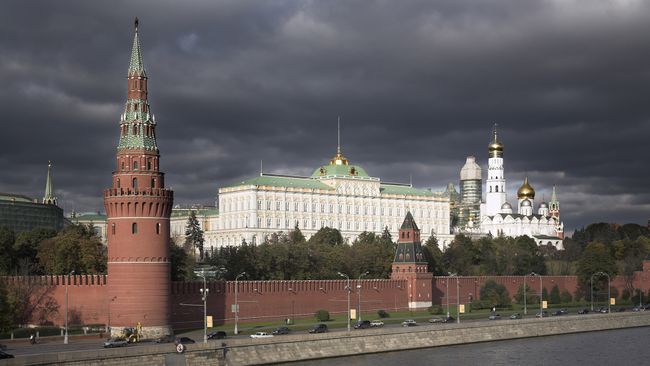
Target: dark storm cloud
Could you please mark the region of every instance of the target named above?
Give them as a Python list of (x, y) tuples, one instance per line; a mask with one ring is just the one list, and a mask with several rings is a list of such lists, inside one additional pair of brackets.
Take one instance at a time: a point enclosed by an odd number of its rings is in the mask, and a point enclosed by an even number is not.
[(642, 1), (273, 1), (232, 1), (166, 2), (3, 2), (0, 7), (0, 107), (3, 132), (0, 147), (0, 190), (41, 197), (47, 160), (54, 160), (56, 190), (66, 210), (102, 210), (101, 190), (109, 185), (118, 133), (117, 126), (125, 96), (125, 76), (131, 48), (133, 16), (139, 16), (145, 65), (150, 79), (150, 101), (159, 124), (158, 138), (168, 185), (174, 188), (177, 204), (212, 203), (219, 187), (258, 172), (261, 158), (267, 172), (307, 175), (330, 158), (336, 147), (336, 116), (342, 115), (344, 153), (351, 161), (386, 181), (408, 182), (411, 174), (415, 185), (440, 189), (450, 181), (456, 182), (466, 155), (476, 155), (484, 168), (492, 123), (499, 123), (504, 144), (510, 201), (527, 173), (539, 196), (549, 198), (551, 187), (557, 185), (568, 230), (594, 221), (643, 222), (648, 216), (650, 197), (646, 190), (650, 109), (647, 102), (650, 89), (650, 8)]

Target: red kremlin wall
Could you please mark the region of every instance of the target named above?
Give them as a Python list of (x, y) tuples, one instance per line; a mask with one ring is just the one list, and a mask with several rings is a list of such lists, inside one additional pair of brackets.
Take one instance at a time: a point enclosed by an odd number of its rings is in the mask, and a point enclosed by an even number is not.
[[(334, 314), (346, 312), (347, 303), (346, 280), (313, 280), (309, 281), (238, 281), (238, 301), (240, 305), (240, 322), (266, 320), (282, 321), (288, 318), (311, 317), (318, 309), (324, 309)], [(70, 276), (69, 293), (70, 324), (110, 324), (109, 314), (110, 304), (107, 288), (108, 276), (90, 275)], [(6, 277), (6, 281), (29, 291), (43, 305), (49, 296), (54, 307), (58, 307), (58, 311), (46, 312), (43, 306), (37, 307), (32, 314), (32, 323), (46, 323), (60, 325), (64, 323), (66, 276), (36, 276), (32, 277)], [(376, 315), (377, 310), (383, 309), (389, 312), (408, 308), (407, 280), (365, 279), (361, 281), (361, 301), (362, 313)], [(459, 291), (457, 295), (455, 277), (433, 277), (432, 294), (433, 304), (446, 304), (447, 282), (449, 280), (449, 303), (454, 304), (459, 293), (461, 303), (467, 304), (479, 294), (481, 286), (490, 278), (506, 287), (510, 295), (514, 296), (524, 280), (524, 276), (499, 276), (495, 277), (459, 277)], [(202, 327), (203, 306), (186, 306), (191, 305), (202, 305), (200, 289), (202, 282), (173, 282), (171, 297), (171, 323), (175, 329)], [(215, 325), (235, 322), (231, 307), (235, 302), (235, 282), (223, 282), (209, 282), (208, 314), (213, 316)], [(542, 276), (543, 285), (549, 293), (556, 284), (560, 291), (566, 289), (573, 295), (577, 286), (577, 278), (573, 276)], [(645, 261), (643, 271), (636, 272), (632, 283), (634, 288), (647, 292), (650, 288), (650, 261)], [(358, 280), (350, 280), (352, 291), (350, 297), (351, 308), (358, 307)], [(525, 277), (526, 284), (539, 293), (540, 277)], [(626, 286), (623, 276), (612, 279), (612, 287), (616, 287), (620, 294)]]

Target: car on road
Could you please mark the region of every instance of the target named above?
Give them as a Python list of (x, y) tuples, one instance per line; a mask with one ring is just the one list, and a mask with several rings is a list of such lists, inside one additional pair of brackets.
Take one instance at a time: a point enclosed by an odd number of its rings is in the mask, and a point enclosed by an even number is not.
[(609, 308), (605, 307), (602, 307), (598, 309), (598, 312), (601, 313), (609, 313)]
[(382, 327), (384, 326), (384, 322), (380, 320), (374, 320), (370, 322), (370, 326), (373, 327)]
[(15, 358), (14, 355), (7, 353), (3, 351), (0, 351), (0, 359), (4, 359)]
[(446, 316), (444, 320), (443, 318), (443, 323), (452, 323), (456, 320), (455, 318), (451, 316), (447, 316), (447, 318)]
[(274, 337), (274, 335), (270, 333), (264, 332), (257, 332), (254, 334), (250, 335), (250, 338), (258, 339), (259, 338), (269, 338)]
[(547, 317), (549, 316), (549, 312), (546, 310), (542, 311), (544, 312), (538, 313), (537, 312), (536, 317), (539, 318), (543, 317)]
[(281, 326), (283, 327), (279, 327), (271, 333), (274, 335), (285, 335), (290, 333), (290, 329), (287, 327)]
[(127, 346), (128, 342), (126, 339), (122, 338), (109, 338), (108, 340), (104, 342), (103, 347), (106, 348), (123, 347)]
[(362, 320), (360, 321), (354, 325), (354, 329), (366, 329), (371, 327), (370, 321), (368, 320)]
[(427, 321), (430, 323), (443, 323), (444, 321), (444, 319), (439, 317), (433, 317)]
[(309, 333), (323, 333), (328, 332), (328, 328), (326, 324), (321, 323), (316, 325), (309, 330)]
[(408, 319), (402, 322), (402, 326), (406, 327), (417, 326), (417, 322), (415, 320), (411, 319)]
[(210, 333), (207, 336), (208, 339), (223, 339), (227, 338), (227, 335), (225, 331), (214, 331)]
[(568, 313), (568, 311), (564, 309), (559, 309), (561, 310), (557, 310), (552, 313), (553, 316), (560, 316), (567, 315)]
[(188, 337), (180, 337), (175, 339), (175, 344), (192, 344), (196, 343), (194, 340)]
[(488, 319), (491, 320), (500, 320), (501, 318), (500, 314), (493, 314), (491, 315), (490, 315)]
[(171, 335), (165, 335), (161, 337), (156, 339), (155, 342), (158, 343), (171, 343), (175, 341), (175, 336)]
[(583, 315), (587, 314), (591, 311), (589, 309), (585, 308), (578, 310), (577, 314)]
[(522, 319), (522, 315), (519, 313), (516, 313), (512, 314), (509, 318), (509, 319), (514, 320), (518, 319)]

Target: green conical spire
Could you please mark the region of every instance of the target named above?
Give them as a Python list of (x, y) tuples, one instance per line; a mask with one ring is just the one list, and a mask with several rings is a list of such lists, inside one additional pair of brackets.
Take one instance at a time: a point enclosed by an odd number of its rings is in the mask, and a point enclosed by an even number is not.
[(128, 71), (128, 74), (131, 75), (135, 74), (141, 76), (146, 76), (142, 56), (138, 34), (138, 27), (139, 21), (137, 17), (135, 19), (135, 32), (130, 63)]
[(46, 181), (45, 193), (43, 199), (43, 203), (46, 204), (51, 204), (55, 205), (57, 204), (57, 200), (55, 196), (54, 195), (54, 190), (52, 182), (51, 171), (51, 165), (52, 167), (51, 161), (48, 161), (48, 169)]

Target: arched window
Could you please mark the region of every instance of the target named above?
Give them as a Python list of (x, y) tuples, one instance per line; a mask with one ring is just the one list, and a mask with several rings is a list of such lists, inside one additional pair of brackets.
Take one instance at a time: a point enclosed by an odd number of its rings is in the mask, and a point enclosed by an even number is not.
[(136, 191), (138, 190), (138, 183), (137, 178), (133, 178), (133, 190)]
[(160, 223), (156, 223), (156, 234), (160, 234), (161, 223), (160, 225)]
[(410, 232), (406, 232), (407, 236), (406, 234), (407, 238), (410, 238)]
[(495, 192), (499, 192), (499, 187), (497, 186), (495, 186)]
[(121, 163), (121, 169), (124, 170), (125, 168), (125, 163), (123, 160)]
[(114, 235), (115, 235), (116, 226), (115, 223), (112, 223), (111, 228), (111, 234)]
[(133, 125), (132, 132), (133, 135), (137, 135), (137, 126), (135, 125)]
[(132, 234), (137, 234), (137, 229), (138, 231), (137, 224), (137, 223), (132, 223)]
[(155, 178), (152, 178), (151, 181), (151, 188), (155, 188), (155, 184), (156, 182)]
[(118, 177), (116, 183), (117, 184), (117, 188), (120, 188), (120, 180)]
[(152, 169), (152, 161), (150, 157), (147, 162), (147, 169), (150, 170)]
[(134, 170), (138, 170), (138, 163), (137, 161), (133, 161), (133, 168)]
[(490, 186), (489, 191), (490, 192), (492, 192), (492, 186)]

